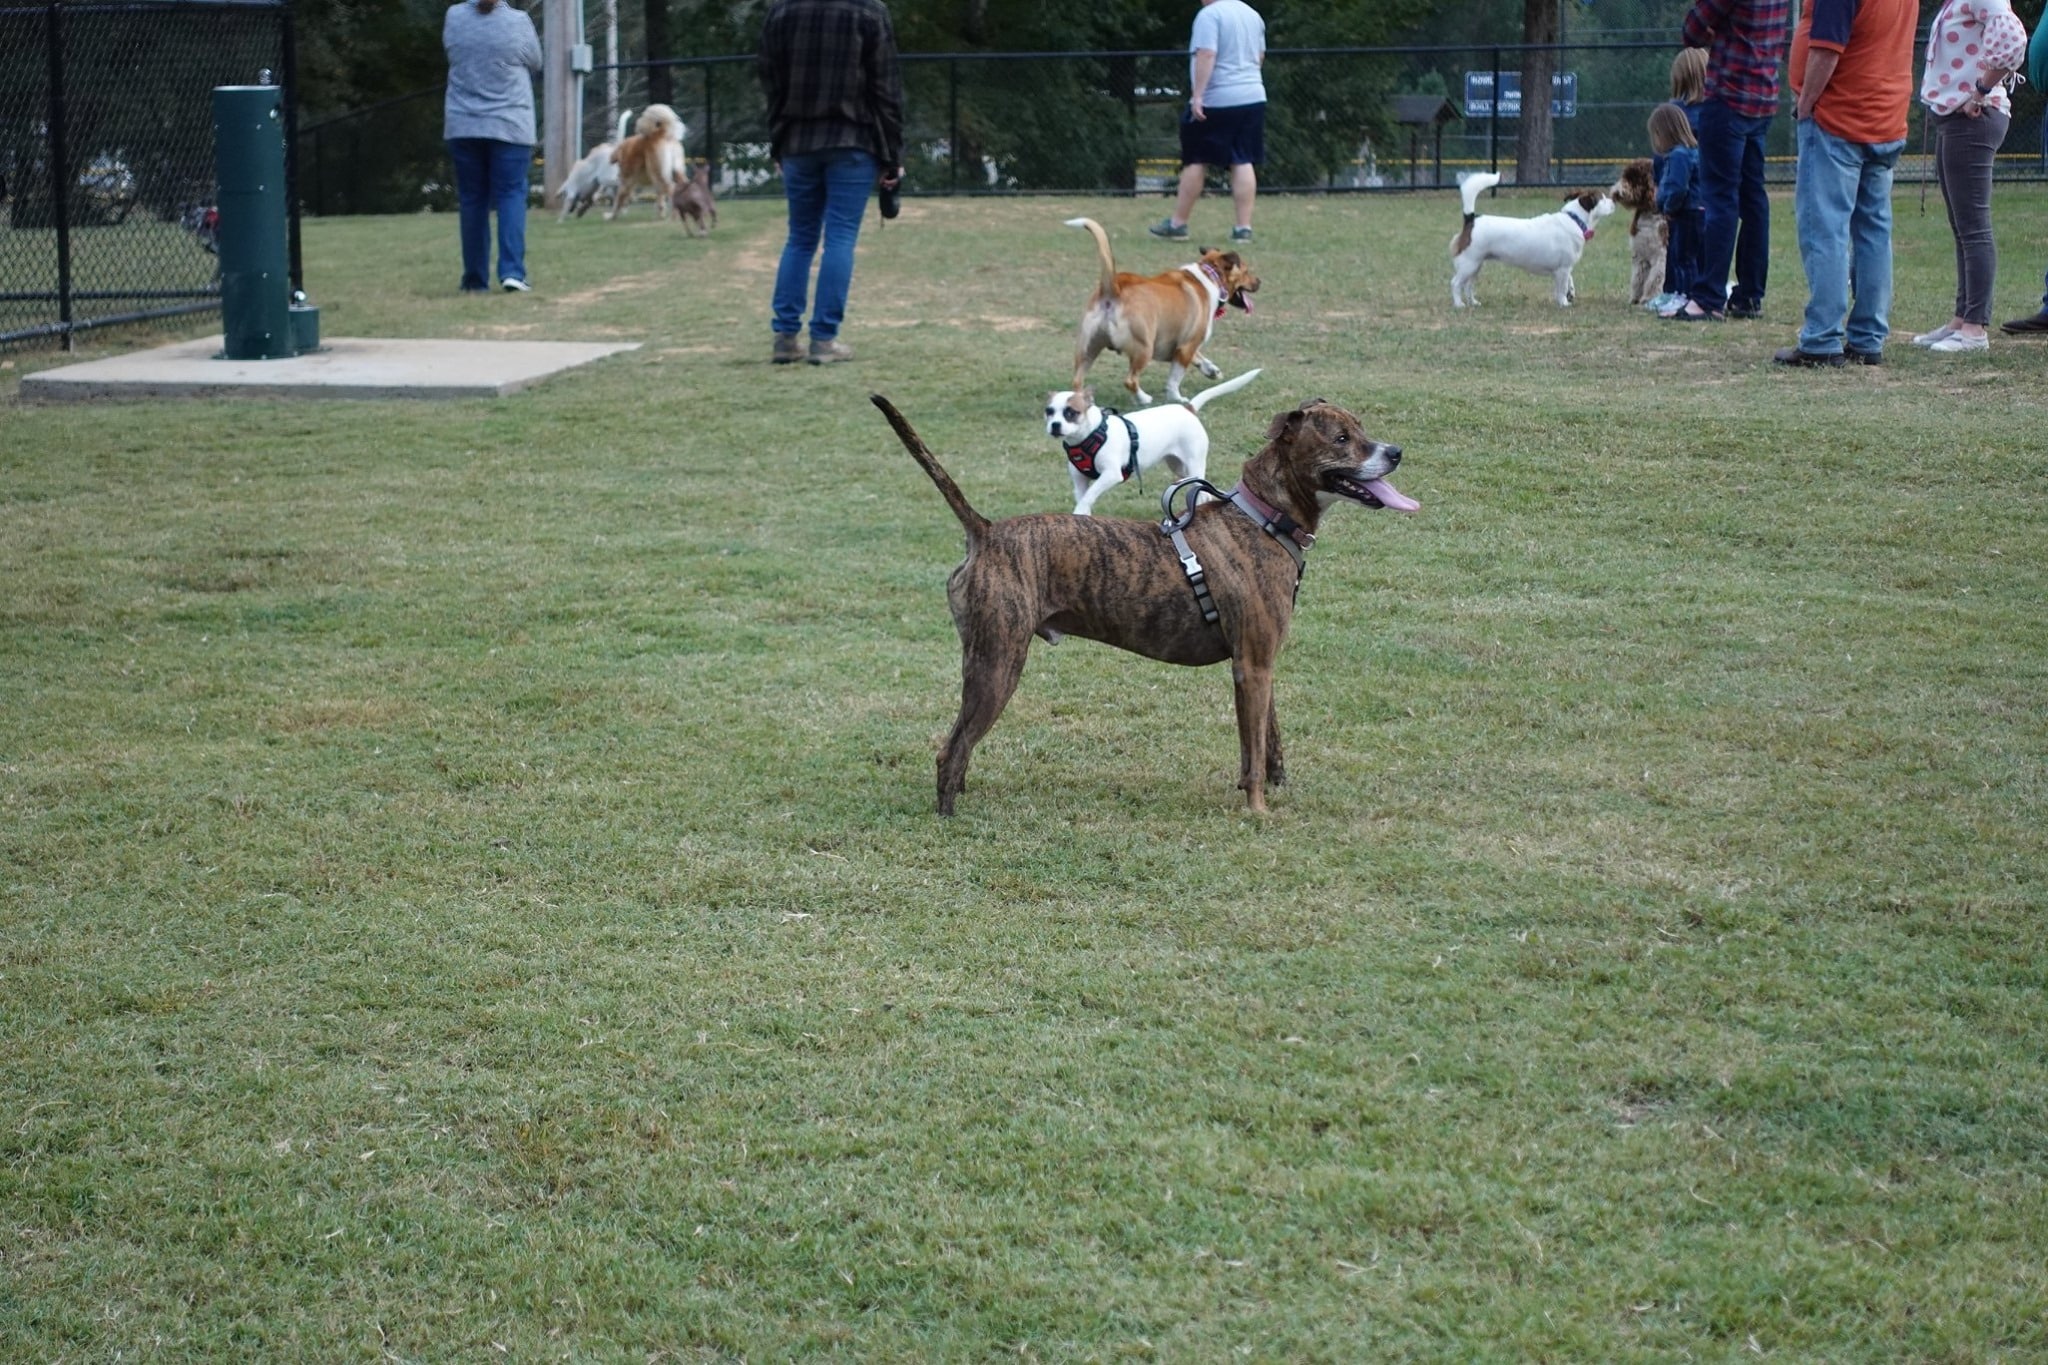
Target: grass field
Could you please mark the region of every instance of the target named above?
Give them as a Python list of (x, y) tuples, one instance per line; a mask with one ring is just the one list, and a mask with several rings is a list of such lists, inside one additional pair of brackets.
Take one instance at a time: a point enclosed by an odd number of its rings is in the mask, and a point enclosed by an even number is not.
[[(309, 221), (306, 274), (327, 335), (640, 339), (643, 348), (499, 402), (20, 405), (13, 382), (59, 355), (0, 356), (0, 1357), (12, 1360), (2037, 1360), (2048, 1358), (2048, 1011), (2045, 1007), (2048, 342), (1940, 358), (1895, 341), (1881, 370), (1774, 372), (1805, 296), (1782, 199), (1766, 322), (1684, 327), (1625, 307), (1626, 236), (1603, 229), (1564, 313), (1538, 278), (1487, 270), (1473, 313), (1447, 305), (1450, 193), (1412, 198), (1269, 199), (1258, 213), (1259, 312), (1219, 323), (1215, 359), (1265, 376), (1206, 411), (1225, 483), (1277, 410), (1321, 394), (1403, 447), (1417, 517), (1338, 509), (1312, 555), (1278, 689), (1293, 781), (1264, 820), (1243, 813), (1226, 670), (1176, 670), (1079, 641), (1040, 647), (950, 822), (933, 815), (932, 757), (958, 697), (957, 647), (943, 597), (959, 527), (866, 401), (890, 394), (990, 516), (1066, 506), (1065, 466), (1036, 424), (1095, 270), (1076, 211), (1105, 221), (1128, 268), (1166, 269), (1189, 253), (1143, 235), (1158, 201), (915, 201), (863, 241), (843, 367), (769, 367), (766, 306), (780, 236), (774, 204), (730, 203), (709, 242), (653, 221), (533, 223), (531, 296), (458, 297), (450, 218)], [(1952, 247), (1940, 206), (1900, 196), (1897, 325), (1909, 334), (1949, 315)], [(2000, 319), (2032, 310), (2048, 255), (2048, 189), (2000, 190)], [(1156, 479), (1100, 510), (1156, 516)]]

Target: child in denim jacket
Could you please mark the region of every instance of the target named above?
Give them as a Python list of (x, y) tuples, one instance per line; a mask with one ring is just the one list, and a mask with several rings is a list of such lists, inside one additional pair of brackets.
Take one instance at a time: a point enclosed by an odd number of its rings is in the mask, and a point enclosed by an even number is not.
[(1676, 299), (1658, 310), (1662, 318), (1682, 317), (1687, 291), (1697, 271), (1697, 263), (1704, 232), (1704, 209), (1700, 186), (1697, 141), (1685, 111), (1679, 104), (1668, 102), (1655, 107), (1648, 120), (1648, 130), (1653, 152), (1653, 169), (1659, 210), (1665, 214), (1669, 231), (1667, 250), (1666, 288)]

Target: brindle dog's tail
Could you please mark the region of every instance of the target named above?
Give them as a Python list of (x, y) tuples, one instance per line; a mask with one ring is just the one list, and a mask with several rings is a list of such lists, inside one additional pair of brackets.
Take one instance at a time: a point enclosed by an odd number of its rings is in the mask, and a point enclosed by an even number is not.
[(991, 525), (988, 520), (971, 507), (964, 495), (916, 432), (887, 398), (879, 394), (870, 394), (871, 400), (887, 419), (902, 443), (935, 484), (963, 526), (971, 543)]

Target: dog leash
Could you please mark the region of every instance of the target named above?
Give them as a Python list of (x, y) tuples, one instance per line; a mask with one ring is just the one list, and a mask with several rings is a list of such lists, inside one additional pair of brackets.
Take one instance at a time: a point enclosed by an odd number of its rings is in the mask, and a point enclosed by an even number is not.
[[(1315, 536), (1281, 510), (1271, 507), (1241, 483), (1227, 493), (1197, 477), (1174, 482), (1161, 495), (1163, 517), (1159, 529), (1170, 538), (1206, 624), (1216, 625), (1220, 617), (1206, 581), (1206, 571), (1184, 533), (1192, 521), (1200, 495), (1206, 493), (1218, 501), (1230, 505), (1279, 542), (1296, 564), (1295, 598), (1305, 572), (1305, 553), (1314, 543)], [(1185, 509), (1176, 513), (1175, 503), (1185, 498)]]

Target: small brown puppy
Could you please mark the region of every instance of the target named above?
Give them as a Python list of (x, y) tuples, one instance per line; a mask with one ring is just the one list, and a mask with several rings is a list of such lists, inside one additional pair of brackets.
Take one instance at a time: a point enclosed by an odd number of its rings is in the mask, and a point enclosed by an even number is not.
[(1201, 353), (1215, 321), (1229, 304), (1251, 313), (1251, 294), (1259, 288), (1259, 277), (1237, 253), (1203, 247), (1196, 262), (1152, 277), (1117, 271), (1105, 231), (1093, 220), (1085, 217), (1066, 220), (1066, 225), (1086, 229), (1095, 238), (1101, 265), (1100, 279), (1081, 319), (1072, 389), (1085, 388), (1088, 368), (1105, 348), (1123, 354), (1130, 368), (1123, 384), (1141, 406), (1153, 400), (1139, 385), (1143, 371), (1153, 360), (1171, 360), (1166, 395), (1175, 402), (1183, 401), (1179, 383), (1192, 366), (1213, 380), (1222, 372)]
[(962, 709), (937, 759), (938, 811), (952, 815), (973, 750), (997, 720), (1018, 685), (1034, 633), (1056, 643), (1063, 633), (1091, 638), (1159, 661), (1194, 666), (1231, 661), (1241, 756), (1239, 783), (1254, 813), (1266, 810), (1265, 786), (1285, 781), (1284, 764), (1273, 699), (1273, 669), (1291, 623), (1304, 558), (1325, 508), (1339, 500), (1409, 512), (1419, 506), (1386, 482), (1402, 451), (1368, 436), (1351, 413), (1317, 399), (1274, 418), (1266, 446), (1244, 463), (1238, 487), (1225, 498), (1197, 504), (1182, 527), (1188, 561), (1157, 522), (1052, 514), (1019, 516), (992, 523), (974, 510), (929, 449), (885, 397), (870, 396), (966, 528), (967, 556), (948, 579), (948, 601), (963, 647)]
[(658, 216), (666, 218), (672, 189), (684, 176), (683, 124), (672, 108), (664, 104), (650, 104), (640, 114), (634, 134), (621, 140), (611, 153), (618, 172), (611, 210), (605, 215), (608, 221), (620, 215), (636, 190), (644, 186), (656, 195)]
[(705, 163), (698, 166), (690, 178), (677, 184), (671, 193), (670, 200), (680, 224), (688, 231), (692, 220), (696, 225), (695, 235), (708, 236), (711, 228), (717, 225), (717, 212), (710, 177), (709, 164)]
[(1640, 157), (1626, 164), (1607, 194), (1618, 207), (1633, 211), (1629, 228), (1631, 240), (1631, 270), (1630, 303), (1635, 304), (1647, 303), (1663, 291), (1669, 235), (1668, 219), (1658, 208), (1652, 161)]

